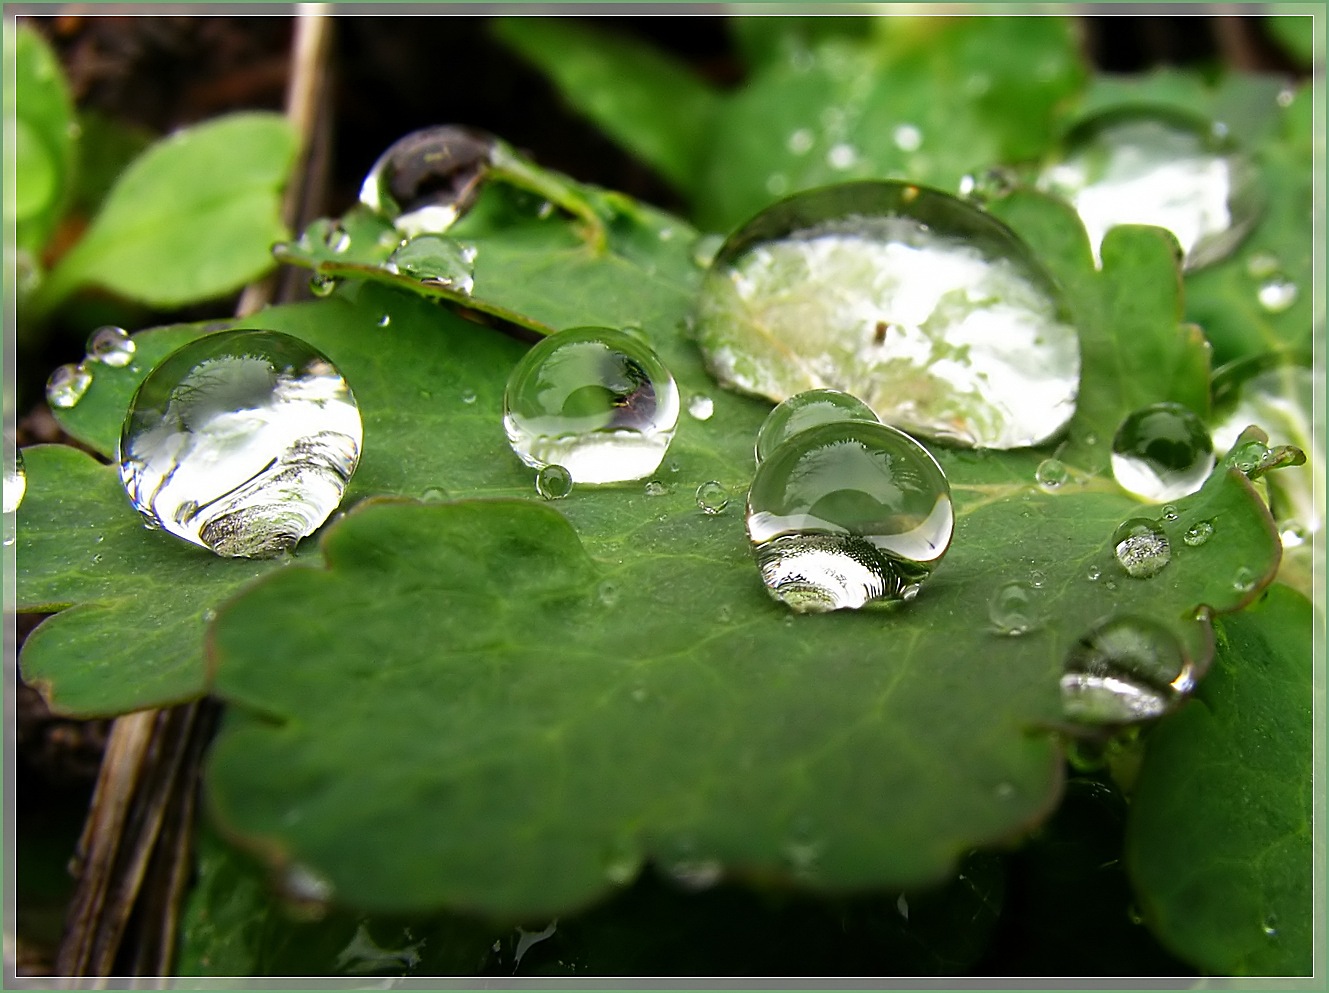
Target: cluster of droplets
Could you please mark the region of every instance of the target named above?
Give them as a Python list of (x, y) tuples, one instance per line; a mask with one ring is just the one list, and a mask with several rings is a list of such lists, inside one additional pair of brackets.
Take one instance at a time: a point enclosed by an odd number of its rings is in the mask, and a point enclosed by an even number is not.
[(92, 332), (87, 341), (85, 358), (79, 363), (61, 365), (52, 372), (46, 384), (46, 399), (51, 408), (70, 409), (77, 405), (92, 384), (97, 364), (120, 369), (131, 364), (136, 351), (136, 343), (124, 329), (113, 326), (103, 326)]

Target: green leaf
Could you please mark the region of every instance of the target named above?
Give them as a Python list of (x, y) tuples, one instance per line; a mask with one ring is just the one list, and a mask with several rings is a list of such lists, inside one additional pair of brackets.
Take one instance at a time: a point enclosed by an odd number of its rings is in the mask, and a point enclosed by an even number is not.
[(183, 130), (153, 145), (124, 172), (81, 240), (64, 256), (30, 304), (39, 315), (48, 312), (79, 286), (96, 285), (135, 300), (162, 308), (218, 297), (249, 283), (271, 266), (270, 245), (285, 234), (279, 214), (279, 194), (295, 157), (296, 141), (290, 125), (279, 114), (237, 113)]
[(717, 94), (688, 67), (652, 46), (562, 18), (523, 17), (498, 19), (492, 24), (498, 38), (549, 76), (571, 104), (684, 193), (696, 187), (698, 168), (709, 136), (717, 99)]
[(1317, 625), (1310, 602), (1287, 587), (1276, 585), (1249, 610), (1220, 621), (1215, 667), (1192, 701), (1148, 736), (1144, 763), (1136, 784), (1127, 833), (1126, 858), (1146, 921), (1165, 945), (1209, 973), (1224, 975), (1310, 975), (1313, 962), (1313, 848), (1312, 633)]
[(747, 66), (753, 71), (780, 58), (803, 62), (811, 57), (811, 51), (819, 42), (831, 38), (864, 39), (871, 34), (874, 19), (849, 16), (783, 16), (731, 16), (727, 22), (730, 33)]
[(68, 197), (75, 156), (73, 133), (74, 120), (72, 100), (57, 57), (39, 32), (26, 24), (13, 33), (13, 87), (6, 89), (6, 114), (13, 113), (15, 130), (12, 141), (15, 157), (13, 200), (4, 211), (16, 224), (16, 246), (35, 255), (46, 246)]
[(1267, 16), (1262, 18), (1262, 22), (1274, 39), (1301, 65), (1309, 67), (1314, 59), (1316, 34), (1314, 18), (1308, 14)]

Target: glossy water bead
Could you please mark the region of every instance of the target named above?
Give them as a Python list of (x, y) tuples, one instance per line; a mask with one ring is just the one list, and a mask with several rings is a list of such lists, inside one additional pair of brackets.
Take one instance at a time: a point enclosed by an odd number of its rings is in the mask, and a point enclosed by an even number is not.
[(553, 464), (564, 466), (576, 484), (601, 484), (645, 478), (659, 467), (675, 432), (680, 412), (680, 398), (674, 379), (656, 354), (640, 337), (609, 328), (588, 327), (565, 330), (544, 339), (531, 348), (513, 370), (504, 393), (504, 426), (512, 451), (527, 465), (537, 469)]
[(1115, 480), (1126, 490), (1149, 501), (1160, 502), (1174, 500), (1199, 490), (1216, 463), (1209, 428), (1197, 414), (1180, 403), (1164, 402), (1150, 405), (1135, 411), (1124, 419), (1113, 439), (1111, 455), (1111, 467)]
[(415, 131), (396, 141), (374, 163), (362, 184), (358, 199), (372, 210), (391, 221), (398, 230), (410, 237), (428, 233), (440, 234), (448, 230), (476, 198), (492, 160), (497, 139), (483, 131), (451, 125), (445, 125)]
[(321, 525), (336, 508), (359, 459), (362, 440), (361, 416), (348, 384), (326, 356), (298, 338), (274, 331), (233, 330), (207, 335), (174, 351), (144, 380), (133, 398), (120, 438), (119, 473), (131, 501), (150, 527), (162, 529), (223, 556), (270, 557), (286, 551)]
[(790, 438), (759, 465), (748, 496), (745, 524), (762, 579), (770, 595), (800, 613), (860, 607), (872, 600), (906, 600), (933, 571), (949, 546), (954, 524), (949, 484), (939, 465), (919, 443), (901, 431), (879, 423), (845, 421), (815, 426)]
[(804, 392), (788, 398), (774, 407), (759, 429), (755, 446), (755, 454), (758, 462), (764, 460), (779, 445), (797, 433), (820, 424), (849, 420), (857, 420), (877, 423), (879, 419), (872, 409), (856, 397), (841, 391), (830, 389), (818, 389)]

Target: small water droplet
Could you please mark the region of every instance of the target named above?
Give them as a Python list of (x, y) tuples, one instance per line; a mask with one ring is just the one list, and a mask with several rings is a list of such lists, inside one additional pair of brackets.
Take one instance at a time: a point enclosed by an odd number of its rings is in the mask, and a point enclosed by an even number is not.
[(877, 415), (858, 398), (841, 391), (830, 389), (818, 389), (799, 393), (777, 404), (767, 416), (758, 432), (755, 447), (755, 458), (760, 463), (781, 445), (802, 431), (824, 424), (848, 421), (878, 422)]
[(376, 323), (378, 327), (388, 327), (391, 323), (391, 316), (386, 313), (379, 317)]
[(1276, 256), (1268, 252), (1261, 251), (1252, 254), (1248, 259), (1246, 265), (1246, 273), (1253, 279), (1264, 279), (1278, 273), (1280, 269), (1280, 263)]
[(1294, 304), (1298, 296), (1298, 288), (1295, 283), (1283, 277), (1272, 278), (1261, 284), (1257, 292), (1257, 298), (1260, 305), (1265, 311), (1271, 314), (1276, 314), (1284, 312)]
[(130, 363), (136, 350), (136, 343), (123, 328), (108, 325), (98, 328), (88, 338), (86, 347), (88, 359), (99, 361), (108, 366), (123, 367)]
[(1029, 576), (1029, 585), (1035, 589), (1042, 589), (1046, 583), (1046, 574), (1040, 570), (1032, 570)]
[(1061, 462), (1053, 457), (1042, 461), (1037, 467), (1035, 476), (1037, 484), (1045, 491), (1050, 492), (1058, 488), (1067, 481), (1069, 474), (1067, 467)]
[(438, 235), (426, 234), (414, 237), (396, 250), (383, 265), (387, 271), (411, 277), (425, 285), (449, 289), (468, 296), (474, 288), (474, 267), (475, 251), (473, 247)]
[(1243, 593), (1251, 591), (1255, 587), (1257, 580), (1256, 574), (1250, 569), (1243, 566), (1238, 569), (1234, 576), (1232, 584), (1234, 590)]
[(1139, 926), (1144, 924), (1144, 918), (1138, 907), (1132, 903), (1127, 907), (1127, 920), (1133, 925)]
[(1016, 794), (1015, 786), (1008, 782), (1002, 782), (997, 785), (994, 791), (998, 799), (1003, 800), (1010, 800), (1014, 798)]
[(690, 416), (699, 421), (707, 421), (713, 416), (714, 408), (714, 402), (711, 397), (705, 394), (695, 394), (688, 400), (688, 412)]
[(1118, 616), (1097, 627), (1074, 644), (1067, 655), (1060, 687), (1064, 712), (1071, 720), (1094, 724), (1125, 724), (1161, 716), (1193, 685), (1192, 667), (1175, 635), (1160, 623), (1144, 617)]
[(923, 141), (923, 135), (920, 129), (912, 124), (907, 123), (897, 126), (894, 130), (892, 136), (893, 143), (901, 150), (907, 152), (916, 151), (921, 145)]
[(989, 618), (992, 632), (1005, 636), (1020, 636), (1038, 627), (1042, 620), (1038, 607), (1037, 593), (1030, 584), (1020, 581), (1009, 581), (997, 588), (989, 602)]
[(1136, 518), (1123, 522), (1116, 530), (1113, 537), (1114, 553), (1119, 564), (1131, 578), (1143, 579), (1155, 576), (1170, 563), (1171, 551), (1167, 536), (1157, 523), (1143, 518)]
[(765, 188), (768, 193), (773, 196), (780, 196), (786, 193), (789, 188), (789, 181), (787, 176), (782, 173), (772, 173), (767, 178), (765, 182)]
[(217, 612), (215, 608), (207, 608), (202, 612), (201, 617), (202, 621), (206, 624), (210, 624), (217, 619)]
[(15, 514), (21, 505), (27, 485), (25, 461), (21, 450), (15, 450), (13, 465), (6, 463), (4, 472), (3, 495), (3, 514), (8, 515)]
[(1100, 567), (1096, 565), (1090, 565), (1086, 572), (1087, 579), (1092, 582), (1099, 580), (1101, 573)]
[(898, 898), (896, 904), (897, 911), (906, 922), (909, 918), (909, 908), (906, 896), (902, 893)]
[(773, 451), (758, 467), (748, 496), (746, 528), (767, 593), (798, 612), (860, 607), (875, 599), (901, 599), (906, 588), (926, 579), (943, 557), (951, 541), (954, 523), (949, 483), (930, 453), (905, 433), (882, 424), (863, 421), (839, 421), (801, 431)]
[(326, 357), (298, 338), (274, 331), (234, 330), (209, 334), (178, 349), (157, 366), (136, 391), (119, 440), (119, 474), (130, 500), (147, 522), (223, 556), (270, 557), (281, 554), (319, 527), (340, 503), (346, 485), (359, 462), (363, 431), (358, 407), (346, 381)]
[(446, 501), (448, 498), (446, 488), (434, 486), (428, 487), (422, 491), (420, 498), (422, 502), (431, 503)]
[(606, 607), (612, 607), (618, 602), (620, 594), (618, 586), (614, 583), (610, 581), (602, 581), (597, 588), (597, 597), (600, 603)]
[(535, 484), (537, 492), (541, 497), (547, 500), (555, 500), (565, 498), (571, 493), (573, 486), (573, 478), (567, 469), (560, 465), (551, 464), (543, 467), (537, 472)]
[(1163, 507), (1161, 511), (1161, 516), (1163, 520), (1171, 522), (1177, 520), (1179, 516), (1178, 508), (1175, 505), (1169, 504)]
[(731, 607), (727, 604), (722, 604), (718, 609), (716, 615), (718, 622), (727, 624), (732, 620), (733, 612)]
[(786, 147), (790, 153), (797, 155), (804, 155), (813, 147), (815, 140), (814, 132), (807, 128), (800, 128), (790, 133), (786, 141)]
[(900, 599), (906, 602), (911, 602), (917, 598), (922, 588), (920, 583), (915, 582), (905, 585), (900, 591)]
[(339, 284), (337, 277), (321, 273), (315, 273), (310, 276), (308, 285), (311, 293), (316, 297), (326, 297), (332, 294)]
[(467, 388), (461, 392), (460, 397), (462, 403), (469, 406), (475, 404), (478, 398), (475, 390)]
[(669, 864), (666, 871), (674, 882), (686, 890), (696, 892), (711, 888), (721, 879), (723, 872), (721, 865), (716, 860), (704, 859), (680, 859)]
[(1310, 529), (1301, 522), (1294, 519), (1288, 519), (1280, 522), (1277, 526), (1282, 544), (1285, 549), (1300, 547), (1310, 540)]
[(358, 199), (372, 210), (391, 221), (397, 229), (410, 237), (428, 233), (439, 234), (445, 233), (476, 199), (500, 143), (493, 136), (474, 129), (445, 125), (412, 132), (391, 145), (374, 164), (362, 184)]
[(562, 331), (543, 339), (527, 352), (511, 373), (504, 394), (504, 427), (513, 452), (527, 465), (537, 469), (549, 464), (564, 465), (580, 486), (646, 478), (660, 466), (676, 429), (680, 408), (679, 394), (672, 376), (648, 345), (624, 332), (605, 328), (580, 328)]
[(92, 377), (83, 364), (65, 364), (55, 369), (48, 379), (46, 386), (46, 397), (49, 405), (54, 408), (65, 409), (73, 408), (82, 398), (92, 382)]
[(325, 235), (325, 245), (331, 251), (337, 254), (343, 254), (348, 251), (351, 246), (351, 238), (348, 232), (339, 224), (332, 224)]
[(729, 492), (720, 482), (711, 480), (700, 484), (696, 491), (696, 504), (705, 514), (714, 515), (721, 513), (729, 504)]
[(1111, 456), (1111, 469), (1118, 484), (1131, 493), (1150, 501), (1173, 500), (1193, 493), (1200, 489), (1216, 463), (1211, 436), (1205, 423), (1192, 410), (1178, 403), (1165, 402), (1153, 404), (1137, 410), (1125, 418), (1114, 437)]
[(1288, 107), (1294, 102), (1296, 94), (1295, 90), (1289, 87), (1281, 88), (1276, 97), (1276, 102), (1279, 107), (1284, 108)]
[(653, 479), (647, 482), (644, 487), (644, 494), (650, 497), (657, 497), (667, 495), (669, 490), (665, 483), (659, 480)]
[(1278, 926), (1278, 917), (1274, 914), (1270, 913), (1264, 919), (1261, 926), (1264, 934), (1271, 938), (1277, 937), (1279, 933)]
[(829, 149), (826, 158), (827, 163), (832, 169), (844, 171), (851, 168), (857, 163), (859, 156), (858, 150), (853, 146), (846, 143), (837, 143)]
[(334, 895), (334, 887), (327, 878), (310, 868), (299, 863), (291, 863), (280, 876), (278, 888), (285, 899), (301, 906), (307, 911), (320, 912), (328, 907)]
[(1183, 541), (1187, 546), (1196, 547), (1203, 545), (1213, 536), (1214, 528), (1210, 521), (1199, 521), (1192, 525), (1183, 535)]

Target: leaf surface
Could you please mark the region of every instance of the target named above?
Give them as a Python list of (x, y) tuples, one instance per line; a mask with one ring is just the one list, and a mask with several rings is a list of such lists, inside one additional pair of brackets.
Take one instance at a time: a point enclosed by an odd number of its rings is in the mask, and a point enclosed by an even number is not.
[(69, 90), (57, 58), (39, 32), (27, 24), (12, 32), (14, 85), (6, 88), (6, 117), (12, 112), (15, 131), (11, 140), (15, 156), (13, 198), (6, 211), (16, 224), (16, 246), (36, 255), (45, 247), (69, 194), (75, 158), (73, 135), (74, 112)]

